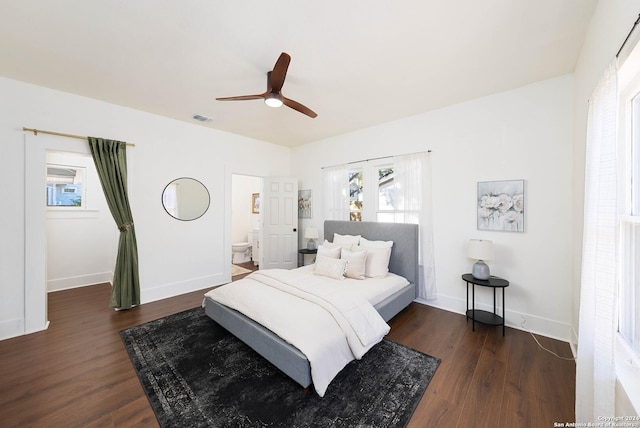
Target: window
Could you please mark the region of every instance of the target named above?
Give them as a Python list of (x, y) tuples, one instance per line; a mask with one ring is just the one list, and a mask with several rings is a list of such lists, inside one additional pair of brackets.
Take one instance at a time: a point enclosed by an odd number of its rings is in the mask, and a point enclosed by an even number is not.
[(378, 200), (377, 221), (382, 222), (394, 222), (394, 213), (396, 209), (394, 198), (394, 170), (392, 165), (377, 167), (377, 178)]
[(640, 341), (640, 176), (640, 49), (638, 45), (618, 69), (617, 82), (618, 92), (618, 104), (617, 161), (615, 165), (617, 173), (617, 204), (616, 208), (618, 233), (616, 261), (617, 267), (618, 303), (617, 301), (618, 330), (613, 351), (615, 360), (615, 370), (616, 376), (631, 402), (636, 409), (640, 408)]
[(626, 140), (621, 149), (621, 170), (621, 214), (619, 222), (620, 238), (620, 250), (619, 333), (630, 346), (637, 356), (640, 356), (640, 263), (636, 262), (640, 259), (640, 88), (636, 86), (626, 100), (623, 110), (627, 110), (625, 130)]
[(362, 221), (364, 193), (363, 192), (363, 170), (355, 170), (353, 171), (349, 171), (349, 195), (350, 217), (350, 221)]
[(638, 71), (640, 67), (631, 60), (620, 71), (619, 83), (622, 90), (620, 97), (620, 110), (619, 167), (619, 232), (619, 280), (618, 331), (636, 357), (640, 357), (640, 262), (640, 192), (640, 80)]
[(47, 164), (46, 187), (46, 199), (47, 207), (52, 208), (79, 208), (84, 209), (85, 203), (85, 190), (84, 186), (85, 174), (85, 168), (81, 167)]
[[(325, 172), (325, 184), (331, 193), (327, 195), (335, 205), (329, 206), (328, 211), (336, 210), (341, 213), (335, 217), (345, 219), (347, 208), (349, 212), (349, 221), (373, 221), (393, 223), (417, 223), (422, 209), (419, 195), (411, 193), (415, 187), (415, 193), (421, 192), (419, 183), (425, 181), (425, 175), (424, 159), (415, 157), (424, 153), (415, 153), (412, 160), (404, 156), (397, 158), (387, 157), (353, 163), (336, 172)], [(404, 188), (400, 186), (399, 181), (406, 182)], [(399, 180), (398, 174), (403, 174)], [(346, 196), (348, 192), (348, 203)]]
[[(349, 217), (350, 221), (393, 222), (416, 222), (418, 209), (406, 200), (408, 196), (399, 191), (397, 173), (403, 164), (394, 165), (393, 157), (375, 158), (376, 162), (366, 161), (351, 164), (344, 169), (341, 176), (336, 176), (335, 180), (343, 183), (348, 179), (349, 209)], [(345, 198), (335, 203), (344, 208)], [(342, 194), (347, 192), (343, 189)], [(341, 211), (344, 213), (346, 207)]]
[(640, 292), (639, 288), (640, 280), (640, 265), (636, 261), (640, 256), (640, 220), (636, 218), (634, 219), (623, 219), (621, 222), (621, 264), (620, 287), (619, 332), (639, 357), (640, 355)]
[[(364, 162), (356, 169), (348, 170), (349, 188), (349, 203), (350, 221), (403, 222), (405, 218), (404, 214), (399, 209), (395, 194), (394, 167), (392, 163), (380, 163)], [(391, 158), (386, 158), (382, 162), (391, 162)]]

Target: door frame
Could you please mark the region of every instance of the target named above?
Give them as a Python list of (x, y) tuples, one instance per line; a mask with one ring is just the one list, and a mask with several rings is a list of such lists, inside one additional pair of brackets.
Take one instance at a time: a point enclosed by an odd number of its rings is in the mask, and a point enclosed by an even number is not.
[[(228, 174), (229, 190), (225, 190), (229, 197), (227, 201), (227, 211), (225, 215), (225, 222), (229, 219), (228, 228), (225, 223), (225, 238), (228, 233), (229, 238), (228, 243), (225, 248), (231, 248), (233, 244), (233, 240), (232, 236), (233, 232), (233, 197), (234, 193), (233, 182), (233, 176), (237, 176), (250, 177), (259, 180), (258, 188), (258, 192), (261, 192), (263, 177), (253, 174), (232, 172)], [(225, 266), (231, 264), (232, 259), (230, 258), (228, 264), (225, 258)], [(261, 213), (259, 213), (260, 218), (258, 226), (261, 228)]]
[(224, 201), (225, 206), (224, 223), (224, 248), (228, 248), (228, 251), (224, 251), (223, 262), (223, 275), (231, 282), (232, 254), (231, 256), (232, 240), (232, 230), (233, 225), (232, 218), (232, 196), (233, 188), (232, 184), (233, 180), (233, 175), (240, 175), (256, 177), (260, 179), (262, 184), (262, 176), (246, 171), (237, 168), (237, 165), (232, 166), (228, 164), (224, 164), (224, 173), (225, 181), (224, 190), (225, 194)]
[(46, 198), (46, 151), (60, 151), (92, 156), (87, 142), (67, 137), (43, 135), (32, 135), (26, 132), (24, 136), (25, 158), (25, 185), (24, 189), (25, 217), (24, 311), (24, 335), (47, 329), (49, 325), (47, 301), (47, 266), (46, 250), (47, 246), (46, 231), (46, 207), (44, 202)]

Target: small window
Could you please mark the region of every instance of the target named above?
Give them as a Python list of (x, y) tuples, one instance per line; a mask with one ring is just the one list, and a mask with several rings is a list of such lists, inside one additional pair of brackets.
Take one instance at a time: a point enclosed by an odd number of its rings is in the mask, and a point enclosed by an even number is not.
[(362, 221), (363, 199), (363, 174), (361, 170), (349, 172), (349, 189), (350, 197), (349, 201), (350, 209), (350, 221)]
[(84, 209), (85, 205), (85, 189), (84, 185), (85, 175), (85, 168), (81, 167), (47, 164), (46, 187), (46, 199), (47, 207), (52, 208), (69, 208)]
[(385, 166), (377, 168), (378, 188), (378, 200), (377, 221), (382, 222), (394, 222), (394, 212), (397, 210), (394, 198), (394, 169), (390, 166)]

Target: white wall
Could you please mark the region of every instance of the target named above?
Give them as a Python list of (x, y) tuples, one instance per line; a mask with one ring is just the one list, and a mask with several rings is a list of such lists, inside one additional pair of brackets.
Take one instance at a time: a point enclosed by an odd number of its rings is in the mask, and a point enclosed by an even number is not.
[[(305, 145), (293, 150), (292, 173), (300, 178), (300, 187), (312, 189), (315, 195), (322, 195), (322, 167), (382, 156), (432, 150), (436, 275), (439, 298), (429, 304), (460, 313), (465, 311), (465, 284), (459, 276), (469, 271), (473, 262), (465, 257), (466, 244), (471, 237), (494, 240), (496, 257), (489, 263), (493, 274), (508, 279), (512, 285), (506, 290), (507, 324), (520, 328), (521, 314), (527, 318), (527, 327), (542, 334), (568, 341), (571, 335), (572, 190), (572, 77), (567, 75), (506, 92), (471, 101), (379, 126)], [(525, 179), (525, 233), (490, 232), (476, 230), (476, 187), (478, 181)], [(314, 198), (314, 219), (301, 221), (300, 228), (312, 224), (322, 229), (322, 198)], [(476, 296), (481, 305), (492, 305), (492, 296), (487, 290), (478, 290)]]
[[(25, 259), (25, 232), (30, 229), (29, 223), (32, 213), (25, 211), (25, 166), (30, 160), (25, 158), (25, 141), (41, 141), (39, 150), (46, 150), (43, 135), (26, 137), (22, 126), (69, 133), (110, 138), (134, 143), (136, 147), (127, 149), (129, 192), (138, 241), (142, 302), (149, 302), (230, 280), (231, 236), (229, 232), (231, 173), (264, 176), (289, 174), (290, 152), (287, 148), (110, 104), (0, 77), (0, 141), (2, 145), (0, 180), (13, 186), (1, 186), (3, 207), (10, 201), (12, 210), (3, 209), (0, 221), (0, 232), (4, 245), (0, 245), (0, 339), (25, 333), (26, 300), (32, 299), (31, 291), (39, 285), (25, 282), (25, 270), (43, 266), (30, 266)], [(187, 222), (175, 220), (166, 213), (161, 204), (161, 193), (168, 182), (182, 176), (194, 177), (207, 186), (212, 199), (209, 211), (199, 220)], [(81, 140), (70, 140), (64, 144), (87, 145)], [(40, 246), (45, 247), (44, 226)]]
[(108, 207), (91, 157), (75, 154), (55, 152), (49, 152), (46, 157), (47, 163), (84, 167), (86, 174), (83, 185), (86, 191), (83, 209), (68, 208), (60, 209), (47, 209), (46, 230), (47, 256), (47, 290), (54, 291), (112, 281), (117, 246), (118, 232)]

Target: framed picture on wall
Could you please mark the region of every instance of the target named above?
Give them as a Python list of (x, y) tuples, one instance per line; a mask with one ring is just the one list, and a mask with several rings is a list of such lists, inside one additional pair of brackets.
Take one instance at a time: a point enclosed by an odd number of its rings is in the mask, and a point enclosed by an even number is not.
[(258, 193), (253, 193), (252, 196), (252, 205), (251, 203), (252, 209), (252, 213), (255, 214), (259, 214), (260, 210), (260, 194)]
[(298, 214), (299, 218), (312, 218), (312, 190), (299, 190), (298, 201)]
[(477, 193), (477, 230), (524, 232), (524, 212), (525, 208), (524, 193), (524, 180), (506, 180), (504, 181), (496, 181), (478, 182)]

